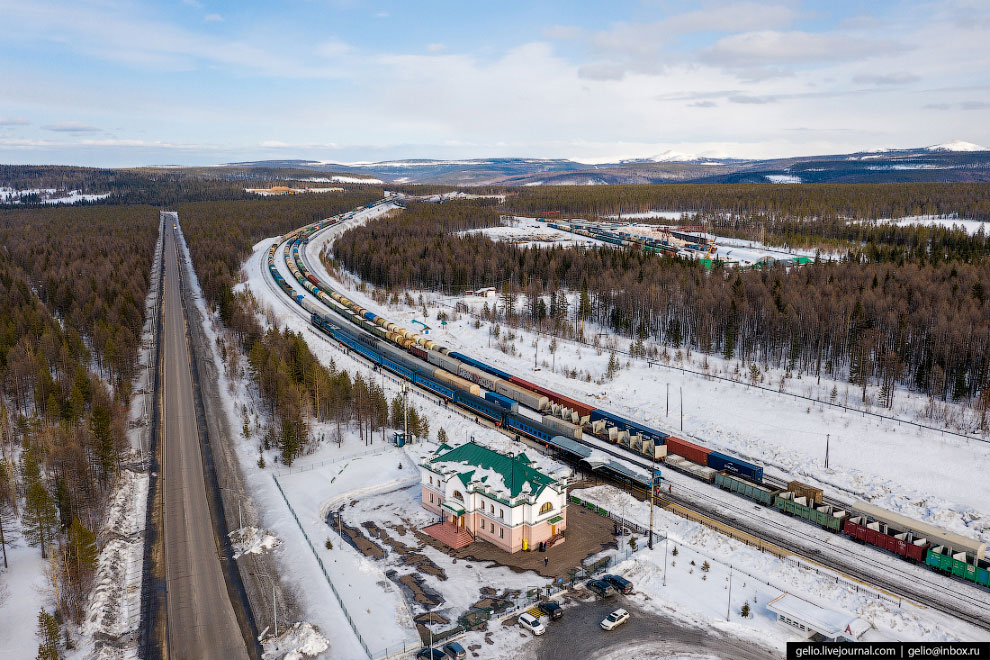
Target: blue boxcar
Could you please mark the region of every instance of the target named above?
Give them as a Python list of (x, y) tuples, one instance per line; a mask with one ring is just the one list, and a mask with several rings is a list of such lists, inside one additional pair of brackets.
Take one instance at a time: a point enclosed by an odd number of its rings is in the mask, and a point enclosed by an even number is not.
[(541, 423), (519, 415), (509, 413), (505, 415), (505, 427), (524, 434), (547, 443), (553, 437), (560, 435), (555, 430)]
[(632, 435), (640, 434), (643, 438), (652, 440), (656, 443), (664, 443), (669, 434), (663, 432), (626, 419), (614, 414), (598, 409), (593, 409), (589, 417), (592, 422), (604, 419), (612, 425), (621, 430), (627, 431)]
[(495, 403), (503, 408), (512, 412), (517, 412), (518, 408), (518, 402), (506, 396), (493, 392), (486, 392), (485, 398)]
[(719, 452), (709, 452), (707, 460), (707, 466), (719, 471), (725, 471), (745, 478), (757, 483), (762, 483), (763, 475), (763, 468), (737, 458), (723, 454)]
[(374, 322), (377, 317), (374, 313), (370, 312), (365, 312), (363, 316), (364, 316), (365, 319), (369, 321)]
[(513, 377), (512, 374), (503, 371), (470, 357), (457, 352), (452, 352), (448, 355), (469, 365), (483, 370), (500, 378), (507, 380)]

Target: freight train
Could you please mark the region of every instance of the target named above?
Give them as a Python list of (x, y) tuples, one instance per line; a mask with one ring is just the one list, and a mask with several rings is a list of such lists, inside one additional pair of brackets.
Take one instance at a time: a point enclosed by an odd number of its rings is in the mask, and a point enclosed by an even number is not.
[[(299, 251), (314, 233), (351, 217), (360, 210), (387, 202), (383, 200), (308, 226), (282, 237), (285, 264), (294, 278), (314, 297), (364, 332), (349, 331), (331, 321), (313, 301), (295, 291), (274, 265), (278, 242), (268, 252), (268, 268), (277, 285), (309, 313), (312, 324), (348, 348), (359, 353), (372, 362), (520, 436), (531, 438), (580, 458), (580, 449), (574, 448), (586, 432), (617, 444), (629, 451), (649, 457), (651, 464), (634, 463), (650, 472), (653, 461), (663, 460), (668, 467), (853, 539), (891, 551), (900, 556), (985, 586), (990, 586), (990, 566), (985, 558), (985, 544), (859, 502), (849, 510), (822, 502), (822, 491), (793, 481), (784, 488), (765, 486), (762, 466), (695, 444), (560, 394), (441, 345), (365, 309), (328, 286), (308, 270)], [(614, 462), (600, 468), (614, 478), (644, 488), (644, 479)], [(543, 414), (540, 422), (519, 413), (519, 405)]]

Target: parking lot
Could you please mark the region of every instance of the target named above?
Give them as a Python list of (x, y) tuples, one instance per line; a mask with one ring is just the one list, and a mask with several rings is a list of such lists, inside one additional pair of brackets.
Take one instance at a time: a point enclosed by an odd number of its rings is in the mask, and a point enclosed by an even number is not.
[[(716, 630), (695, 627), (664, 614), (645, 611), (632, 600), (619, 596), (603, 600), (586, 597), (565, 602), (564, 618), (549, 624), (548, 631), (536, 643), (536, 659), (543, 660), (594, 658), (600, 660), (613, 657), (625, 660), (654, 659), (689, 656), (727, 660), (766, 660), (779, 657), (774, 651), (743, 640), (725, 635)], [(631, 617), (627, 622), (609, 632), (602, 630), (599, 625), (601, 620), (612, 611), (620, 607), (630, 611)]]

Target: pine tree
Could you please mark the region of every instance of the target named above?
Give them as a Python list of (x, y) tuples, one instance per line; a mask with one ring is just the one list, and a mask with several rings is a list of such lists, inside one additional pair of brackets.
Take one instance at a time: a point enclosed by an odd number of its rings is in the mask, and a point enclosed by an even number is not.
[(744, 618), (749, 618), (751, 615), (751, 610), (750, 605), (747, 600), (743, 605), (740, 611), (740, 615)]
[(31, 546), (41, 546), (42, 558), (47, 558), (47, 545), (51, 542), (58, 524), (58, 515), (54, 500), (40, 480), (34, 480), (28, 485), (25, 497), (25, 506), (22, 520), (25, 538)]
[(42, 609), (39, 613), (37, 634), (41, 641), (38, 652), (37, 660), (63, 660), (62, 647), (62, 641), (59, 629), (59, 624), (56, 617)]
[(99, 552), (95, 535), (76, 517), (69, 528), (68, 561), (70, 569), (74, 570), (77, 580), (82, 584), (92, 573), (96, 567)]
[(710, 569), (710, 565), (708, 561), (704, 561), (700, 569), (704, 572), (708, 572)]
[(444, 428), (440, 427), (437, 434), (437, 442), (440, 444), (446, 444), (448, 441), (448, 437), (446, 432)]

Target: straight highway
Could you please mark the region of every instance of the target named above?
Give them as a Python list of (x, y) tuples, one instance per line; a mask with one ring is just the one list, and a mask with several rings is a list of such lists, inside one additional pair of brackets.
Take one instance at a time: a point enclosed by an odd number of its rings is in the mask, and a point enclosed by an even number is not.
[(175, 221), (166, 215), (165, 254), (164, 309), (162, 335), (163, 363), (162, 468), (164, 507), (164, 526), (163, 539), (165, 560), (167, 649), (165, 656), (171, 660), (247, 660), (248, 655), (221, 570), (220, 557), (209, 508), (196, 414), (185, 314), (180, 293), (176, 229), (168, 225)]

